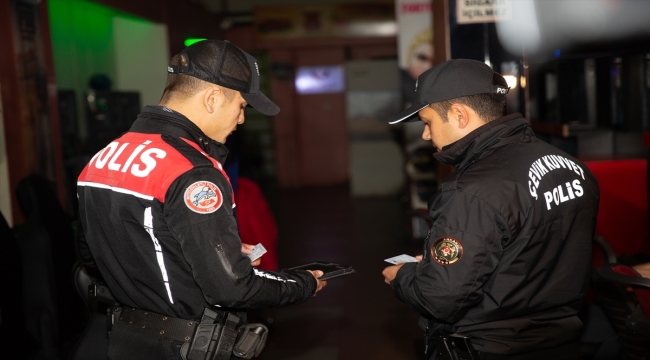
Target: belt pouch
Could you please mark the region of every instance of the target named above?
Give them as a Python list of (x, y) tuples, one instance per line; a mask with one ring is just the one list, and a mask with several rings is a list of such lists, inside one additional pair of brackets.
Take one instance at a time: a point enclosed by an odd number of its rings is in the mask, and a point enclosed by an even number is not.
[(216, 347), (213, 358), (210, 360), (229, 360), (233, 352), (233, 348), (237, 338), (238, 333), (237, 329), (239, 325), (240, 318), (232, 313), (228, 313), (227, 317), (223, 326), (222, 330), (216, 343)]
[(187, 358), (187, 360), (202, 360), (211, 359), (214, 348), (214, 341), (220, 334), (221, 327), (218, 323), (220, 316), (218, 313), (207, 308), (205, 308), (200, 324), (198, 325), (193, 337)]
[(248, 359), (259, 356), (265, 345), (268, 334), (268, 328), (262, 324), (257, 323), (253, 324), (249, 324), (243, 327), (239, 339), (235, 345), (232, 353), (239, 358)]
[(188, 360), (205, 360), (208, 352), (209, 346), (216, 328), (216, 324), (200, 324), (198, 326), (193, 339), (191, 347), (191, 351), (188, 356)]

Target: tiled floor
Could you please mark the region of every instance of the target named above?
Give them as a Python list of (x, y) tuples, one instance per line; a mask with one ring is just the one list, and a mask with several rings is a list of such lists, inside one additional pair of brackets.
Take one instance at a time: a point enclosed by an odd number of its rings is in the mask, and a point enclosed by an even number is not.
[(301, 305), (278, 309), (270, 309), (256, 315), (272, 320), (267, 346), (259, 360), (329, 360), (386, 359), (419, 359), (423, 350), (422, 332), (417, 325), (418, 314), (396, 299), (390, 287), (383, 282), (381, 271), (387, 264), (382, 259), (404, 253), (413, 254), (420, 253), (421, 244), (410, 239), (405, 229), (407, 223), (404, 213), (405, 205), (395, 198), (350, 199), (347, 187), (331, 187), (281, 191), (272, 200), (280, 231), (278, 254), (281, 267), (290, 267), (317, 260), (330, 261), (349, 265), (356, 269), (356, 274), (330, 280), (327, 287), (314, 298)]

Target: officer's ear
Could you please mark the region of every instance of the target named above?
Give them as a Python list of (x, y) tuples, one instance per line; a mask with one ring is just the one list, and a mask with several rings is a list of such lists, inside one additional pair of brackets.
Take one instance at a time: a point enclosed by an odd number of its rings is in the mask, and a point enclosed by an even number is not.
[(449, 112), (448, 111), (449, 120), (454, 122), (454, 124), (458, 126), (459, 129), (464, 129), (468, 126), (470, 113), (466, 106), (464, 104), (456, 103), (451, 105)]
[(224, 96), (223, 91), (219, 86), (210, 86), (204, 90), (203, 97), (203, 104), (209, 114), (214, 114), (222, 104), (224, 100)]

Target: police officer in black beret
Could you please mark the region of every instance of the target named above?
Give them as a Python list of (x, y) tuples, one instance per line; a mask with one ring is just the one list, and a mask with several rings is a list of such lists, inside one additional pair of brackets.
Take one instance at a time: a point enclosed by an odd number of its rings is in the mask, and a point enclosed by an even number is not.
[(599, 201), (599, 191), (596, 179), (581, 161), (536, 138), (527, 121), (519, 113), (505, 115), (506, 94), (509, 89), (503, 77), (479, 61), (458, 59), (448, 61), (425, 72), (417, 79), (415, 103), (392, 122), (420, 121), (424, 123), (423, 139), (431, 141), (438, 151), (434, 156), (437, 160), (454, 166), (455, 171), (444, 180), (439, 191), (429, 203), (430, 228), (419, 262), (389, 266), (383, 272), (386, 282), (392, 286), (397, 297), (421, 314), (420, 326), (425, 329), (427, 353), (434, 359), (577, 359), (581, 357), (577, 341), (583, 323), (576, 316), (588, 288), (591, 247)]

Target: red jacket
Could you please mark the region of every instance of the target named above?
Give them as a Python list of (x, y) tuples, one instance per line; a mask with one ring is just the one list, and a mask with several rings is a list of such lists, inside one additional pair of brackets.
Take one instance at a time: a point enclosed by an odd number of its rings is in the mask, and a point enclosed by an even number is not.
[(267, 251), (261, 259), (261, 263), (258, 268), (273, 271), (277, 271), (278, 267), (277, 250), (276, 251), (278, 232), (274, 217), (260, 188), (256, 183), (249, 179), (240, 176), (238, 179), (236, 196), (237, 200), (237, 220), (241, 238), (243, 243), (252, 244), (261, 243)]

